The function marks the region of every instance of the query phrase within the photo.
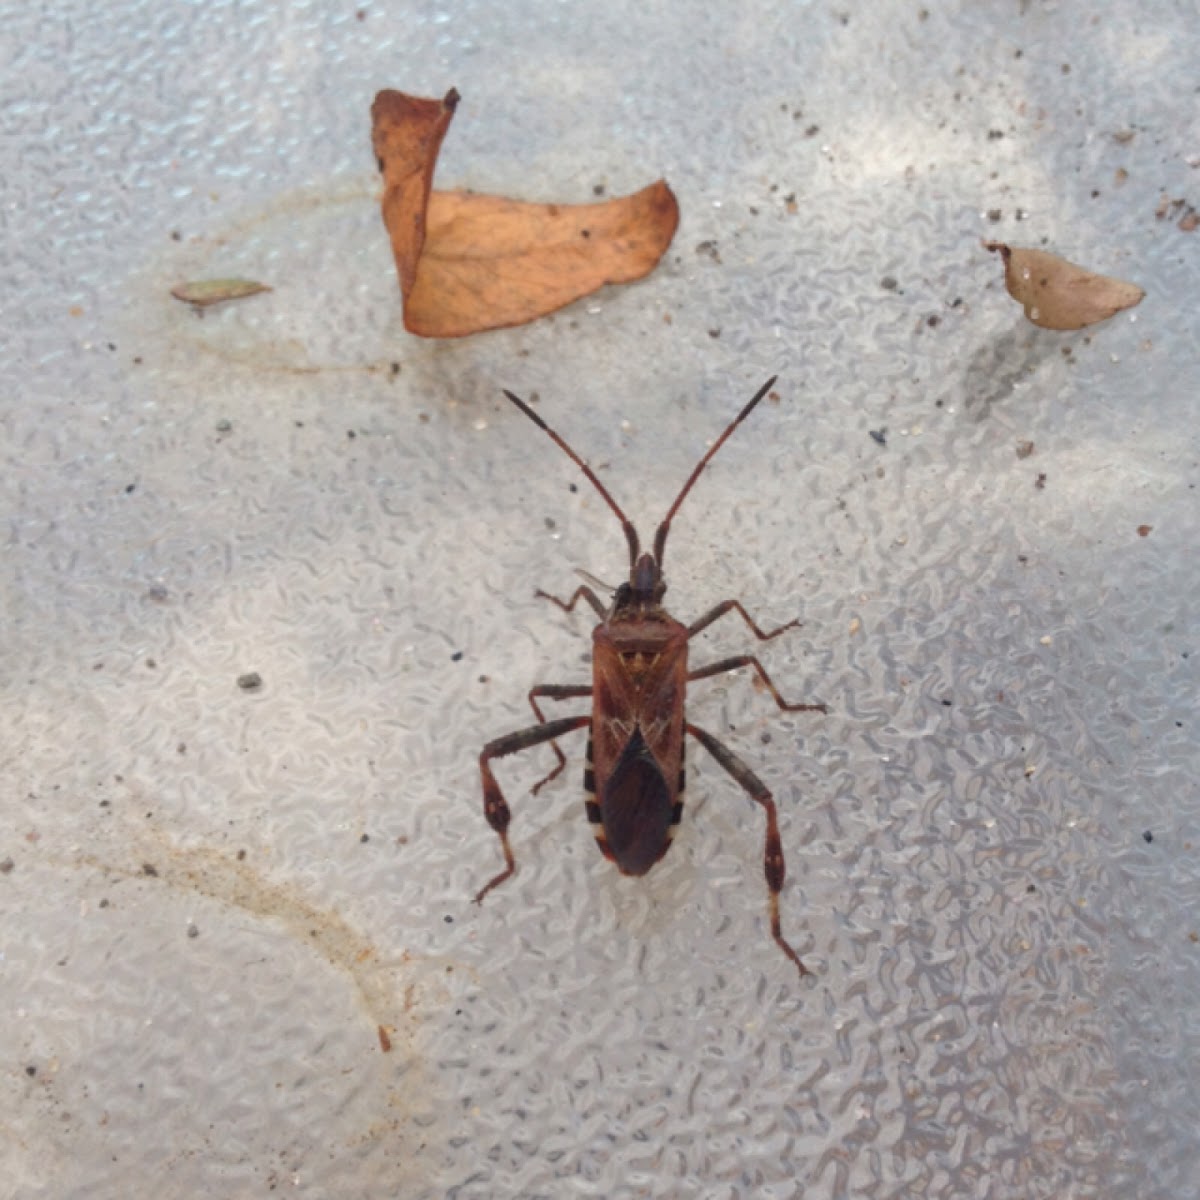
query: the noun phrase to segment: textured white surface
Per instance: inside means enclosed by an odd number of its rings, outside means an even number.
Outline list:
[[[1196,1197],[1199,1020],[1196,715],[1198,237],[1155,215],[1162,194],[1199,203],[1195,12],[1186,4],[908,3],[671,5],[419,5],[0,5],[4,267],[0,412],[0,600],[0,1178],[5,1196],[736,1197]],[[535,586],[567,593],[577,565],[617,579],[624,547],[611,513],[497,389],[532,393],[644,529],[652,528],[703,448],[765,376],[778,370],[779,391],[724,449],[677,519],[668,560],[671,608],[685,621],[733,594],[768,626],[801,615],[805,626],[761,651],[784,694],[828,701],[830,716],[785,716],[740,676],[698,684],[688,708],[775,787],[789,868],[784,927],[818,975],[801,986],[765,930],[760,815],[702,753],[690,753],[689,806],[674,850],[643,880],[622,879],[596,852],[579,804],[580,736],[563,780],[531,799],[548,751],[502,763],[521,873],[477,911],[468,899],[500,862],[481,810],[475,757],[483,741],[526,724],[532,683],[585,681],[589,623],[532,599]],[[379,222],[366,112],[379,86],[438,95],[454,84],[465,97],[443,152],[440,183],[563,201],[627,192],[663,174],[681,198],[682,227],[660,271],[524,329],[436,345],[403,334],[390,253]],[[1087,334],[1047,334],[1023,323],[979,237],[1046,246],[1147,288],[1141,308]],[[276,290],[199,319],[167,295],[179,279],[242,273]],[[735,617],[702,636],[696,662],[748,646]]]

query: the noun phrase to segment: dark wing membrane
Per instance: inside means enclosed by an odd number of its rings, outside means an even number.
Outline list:
[[[673,805],[665,777],[638,727],[628,742],[605,785],[600,805],[606,841],[616,863],[623,874],[644,875],[663,855],[668,847]]]

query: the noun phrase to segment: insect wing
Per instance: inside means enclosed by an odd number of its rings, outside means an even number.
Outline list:
[[[606,841],[619,868],[624,874],[644,875],[663,855],[668,847],[673,805],[667,781],[639,726],[628,741],[603,789],[600,805]]]

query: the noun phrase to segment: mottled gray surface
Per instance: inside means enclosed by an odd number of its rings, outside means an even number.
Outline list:
[[[1195,9],[1190,3],[946,3],[670,5],[519,3],[500,5],[0,5],[3,46],[0,678],[0,1191],[11,1197],[813,1197],[1181,1200],[1198,1196],[1199,780],[1196,738],[1198,238],[1156,212],[1163,196],[1200,205]],[[521,873],[478,911],[468,897],[500,864],[478,797],[479,745],[527,722],[530,685],[585,680],[588,622],[532,598],[537,585],[566,594],[578,566],[619,579],[624,547],[612,516],[553,446],[498,395],[500,385],[531,394],[647,529],[735,408],[777,370],[780,394],[737,433],[681,511],[670,548],[670,601],[684,620],[734,594],[764,623],[805,622],[761,653],[785,695],[828,701],[831,714],[784,716],[743,676],[697,684],[688,712],[746,758],[776,791],[789,870],[784,925],[817,975],[801,985],[765,926],[760,814],[704,755],[692,752],[687,817],[673,852],[645,879],[622,879],[596,852],[580,807],[581,736],[563,780],[531,799],[547,750],[502,765]],[[438,96],[453,83],[464,96],[438,172],[441,183],[564,201],[630,191],[664,174],[680,197],[683,224],[660,271],[526,328],[439,345],[404,335],[368,140],[368,104],[383,85]],[[1088,333],[1050,334],[1024,323],[980,237],[1045,246],[1146,287],[1142,306]],[[179,279],[237,272],[270,281],[275,292],[198,318],[167,295]],[[699,638],[698,662],[754,645],[735,617]]]

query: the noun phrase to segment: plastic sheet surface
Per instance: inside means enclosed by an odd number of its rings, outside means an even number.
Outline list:
[[[1198,308],[1197,25],[1188,5],[1018,3],[645,5],[3,4],[3,353],[0,357],[0,1180],[11,1197],[867,1197],[1196,1198],[1200,804],[1196,691]],[[534,598],[536,588],[569,595],[580,567],[619,583],[625,543],[602,499],[499,389],[531,395],[648,534],[705,448],[766,376],[779,372],[777,391],[723,448],[677,517],[667,562],[671,610],[684,621],[735,595],[764,627],[800,617],[803,627],[760,646],[734,615],[695,639],[694,662],[756,652],[785,697],[827,702],[829,715],[781,713],[747,671],[694,684],[687,714],[722,739],[775,791],[787,864],[783,926],[815,974],[802,982],[768,936],[760,812],[699,747],[689,748],[688,806],[674,848],[644,879],[623,878],[597,853],[580,803],[584,735],[563,740],[570,769],[534,798],[527,790],[554,762],[546,747],[501,763],[519,874],[477,909],[469,898],[501,865],[479,798],[479,747],[533,720],[524,696],[536,682],[586,683],[591,621]],[[438,183],[544,200],[586,201],[667,177],[683,210],[676,242],[656,273],[523,328],[440,344],[404,335],[369,145],[368,106],[381,86],[438,96],[453,85],[463,94]],[[1141,307],[1080,334],[1047,333],[1025,322],[980,238],[1043,247],[1146,288]],[[274,291],[198,316],[168,294],[180,280],[233,275],[262,279]]]

